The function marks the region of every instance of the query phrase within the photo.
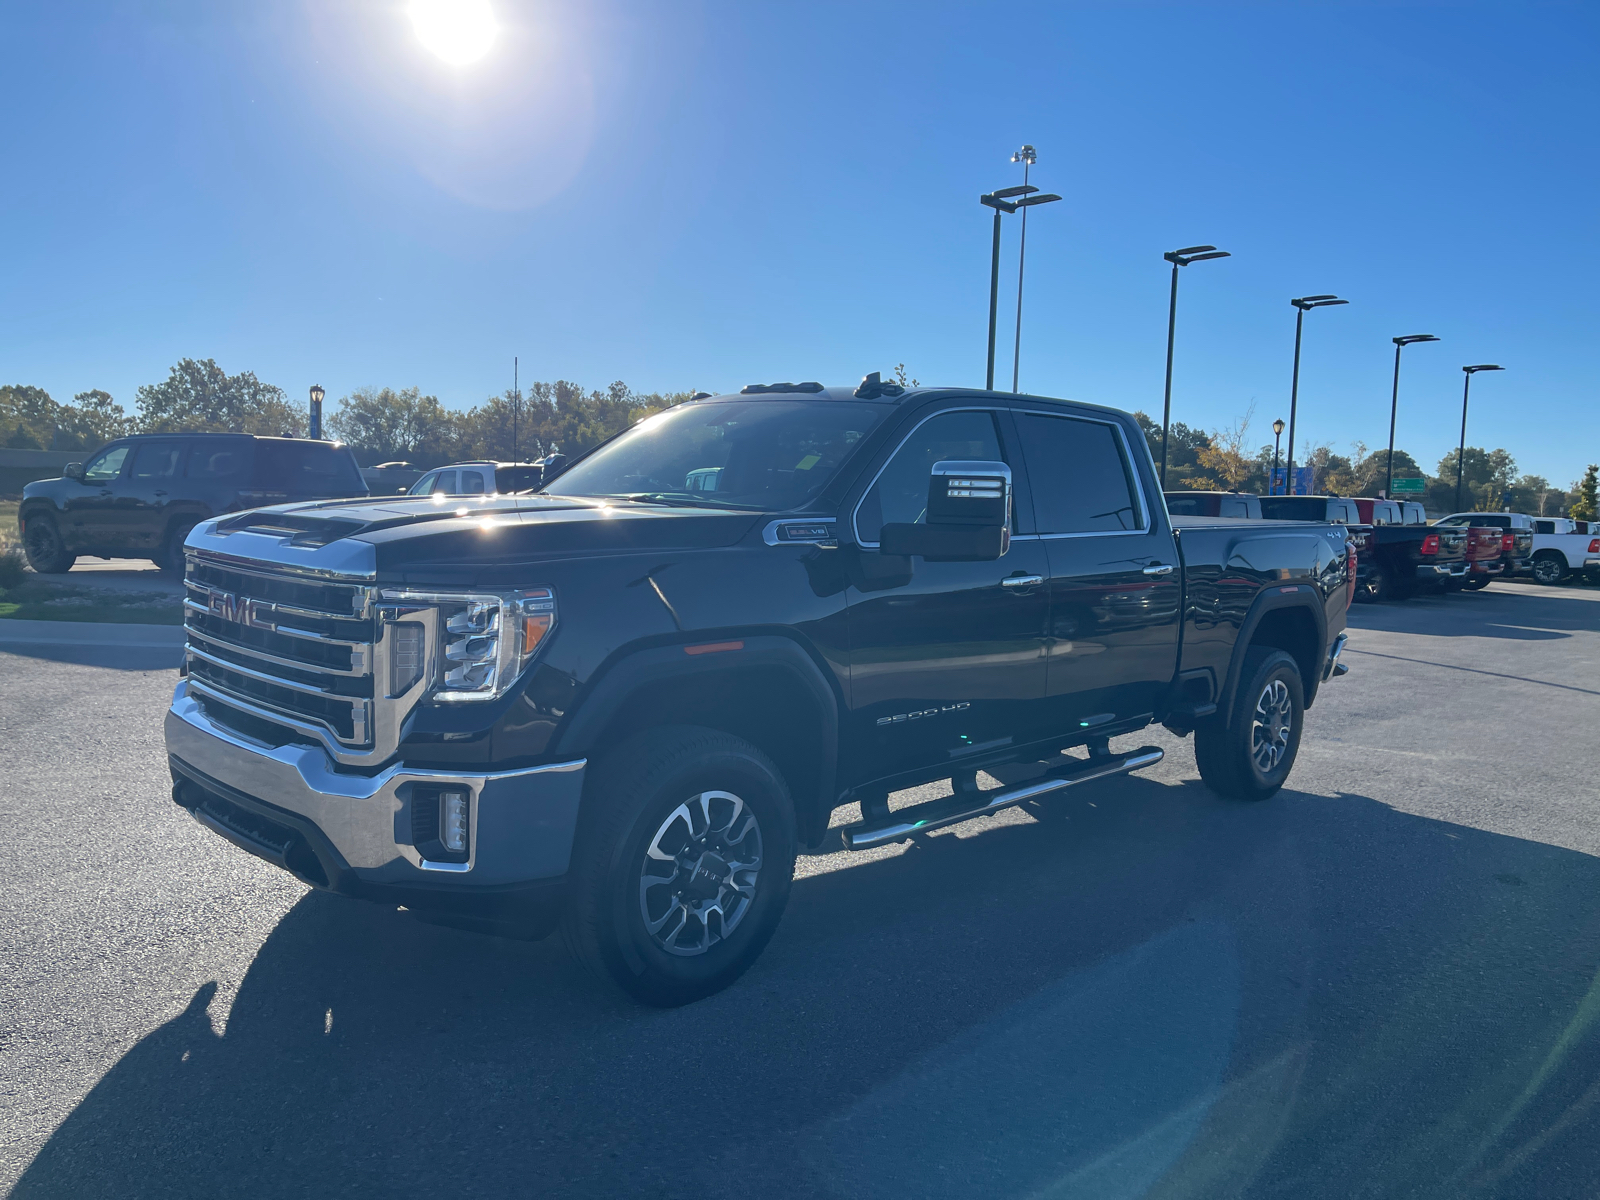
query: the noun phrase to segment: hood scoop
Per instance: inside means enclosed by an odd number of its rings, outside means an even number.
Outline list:
[[[220,533],[249,532],[286,539],[291,546],[309,548],[320,547],[352,535],[366,528],[368,522],[346,519],[312,517],[294,513],[274,512],[269,510],[248,512],[220,521],[216,529]]]

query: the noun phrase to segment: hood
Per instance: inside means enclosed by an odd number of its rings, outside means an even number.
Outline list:
[[[441,497],[373,499],[367,498],[280,505],[222,517],[197,526],[186,543],[192,548],[236,558],[254,559],[354,577],[445,567],[492,568],[531,560],[636,550],[685,550],[730,546],[742,540],[765,515],[760,513],[552,496]]]

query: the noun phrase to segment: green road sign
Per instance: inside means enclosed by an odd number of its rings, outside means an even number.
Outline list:
[[[1425,492],[1427,481],[1423,478],[1396,478],[1392,480],[1392,493],[1397,494],[1421,494]]]

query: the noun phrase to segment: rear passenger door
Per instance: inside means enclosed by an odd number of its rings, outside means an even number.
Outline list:
[[[118,547],[133,552],[157,550],[162,542],[168,510],[176,488],[184,447],[182,440],[141,441],[137,446],[126,482],[120,486],[116,503]]]
[[[1182,577],[1172,536],[1156,511],[1120,424],[1084,413],[1017,409],[1015,417],[1027,465],[1036,537],[1047,549],[1050,573],[1050,634],[1047,640],[1047,706],[1055,730],[1077,733],[1154,713],[1176,670]]]

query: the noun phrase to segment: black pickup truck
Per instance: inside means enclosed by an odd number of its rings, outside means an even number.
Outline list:
[[[858,389],[776,384],[690,401],[642,422],[569,464],[534,495],[379,499],[280,506],[204,522],[187,539],[187,657],[165,724],[175,801],[217,833],[319,888],[401,906],[430,921],[531,938],[558,927],[578,959],[648,1003],[679,1004],[727,986],[756,957],[780,920],[799,850],[875,847],[1159,761],[1160,748],[1113,749],[1109,742],[1158,722],[1194,738],[1199,773],[1218,794],[1250,800],[1273,795],[1295,762],[1304,711],[1340,665],[1353,562],[1343,527],[1168,517],[1139,426],[1119,410],[958,388],[903,390],[869,376]],[[949,798],[890,811],[890,792],[948,778]],[[978,772],[1005,766],[1026,782],[981,788]],[[829,830],[835,810],[855,803],[860,819]]]

